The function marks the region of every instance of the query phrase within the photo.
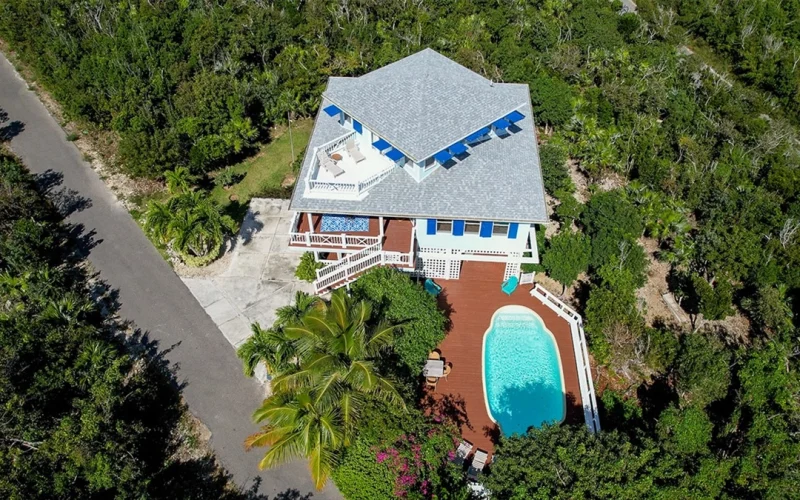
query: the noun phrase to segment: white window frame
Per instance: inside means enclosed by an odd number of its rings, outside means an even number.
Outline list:
[[[437,224],[436,228],[437,230],[437,234],[452,234],[453,222],[452,220],[437,220]]]
[[[507,222],[494,222],[492,226],[492,237],[497,236],[502,236],[507,237],[509,232],[510,224]],[[502,232],[497,232],[497,230],[502,227],[506,229]]]
[[[480,221],[465,221],[464,226],[464,235],[479,235],[480,233],[481,224]],[[469,230],[470,225],[473,225],[477,228],[473,231]]]

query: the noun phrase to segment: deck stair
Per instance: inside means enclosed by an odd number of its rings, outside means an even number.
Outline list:
[[[314,281],[315,292],[319,294],[329,289],[336,288],[343,286],[352,281],[359,275],[369,269],[384,263],[384,253],[382,249],[382,244],[378,242],[357,252],[352,253],[338,261],[317,271],[317,280]]]

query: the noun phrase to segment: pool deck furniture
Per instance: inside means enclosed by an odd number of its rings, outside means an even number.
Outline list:
[[[438,378],[444,376],[445,367],[443,361],[439,360],[429,359],[427,361],[422,374],[426,377],[434,377]]]
[[[337,177],[343,174],[344,170],[337,166],[335,162],[328,156],[322,151],[318,151],[317,155],[320,165],[333,176]]]
[[[467,476],[469,480],[477,481],[478,475],[482,472],[488,458],[488,452],[479,449],[475,452],[472,463],[469,468]]]
[[[433,360],[437,360],[441,359],[441,356],[439,352],[437,351],[432,351],[431,353],[430,351],[428,358],[426,359]]]
[[[442,287],[436,283],[431,279],[426,279],[424,286],[425,290],[432,295],[436,297],[441,293]]]
[[[334,153],[330,155],[331,159],[335,161],[340,161],[344,158],[343,157],[340,153]]]
[[[452,365],[449,363],[444,366],[443,375],[443,379],[444,377],[446,381],[448,376],[451,373],[452,369]]]
[[[436,388],[439,379],[436,377],[427,377],[426,380],[426,386]]]
[[[354,162],[358,163],[366,159],[366,157],[358,148],[356,144],[354,139],[350,139],[346,141],[346,149],[348,153]]]
[[[519,280],[516,276],[512,276],[502,284],[501,288],[503,292],[510,296],[516,289],[519,283]]]
[[[469,442],[465,440],[462,440],[459,445],[456,451],[455,456],[451,462],[459,466],[463,465],[466,459],[472,451],[473,445]]]

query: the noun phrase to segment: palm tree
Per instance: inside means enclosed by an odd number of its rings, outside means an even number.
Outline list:
[[[296,352],[293,342],[287,338],[282,329],[278,328],[264,329],[256,322],[251,325],[253,335],[238,348],[237,354],[243,362],[245,375],[252,377],[258,364],[263,362],[270,374],[282,373],[290,368],[292,363],[297,363]]]
[[[182,194],[190,191],[190,182],[192,177],[188,168],[186,167],[180,166],[173,169],[175,170],[165,172],[164,176],[167,186],[168,192],[173,195]]]
[[[218,208],[201,193],[188,191],[173,197],[165,203],[151,202],[145,217],[145,227],[149,234],[165,245],[171,245],[173,250],[187,263],[204,264],[210,258],[215,257],[221,247],[225,234],[234,230],[235,224],[231,218],[222,214]]]
[[[254,414],[254,420],[258,423],[267,422],[259,433],[253,434],[245,440],[246,449],[262,446],[271,446],[258,465],[261,469],[275,467],[293,459],[304,457],[308,459],[311,475],[317,489],[322,489],[330,476],[335,464],[335,452],[340,449],[343,443],[341,418],[335,408],[319,405],[309,390],[294,394],[278,394],[267,399]]]
[[[380,354],[391,347],[398,326],[382,322],[374,326],[368,324],[373,310],[366,301],[354,302],[342,288],[333,292],[330,302],[321,301],[316,305],[305,304],[300,320],[282,327],[286,337],[291,341],[298,363],[289,365],[272,379],[273,394],[254,415],[257,422],[268,421],[263,431],[248,439],[249,446],[286,443],[284,451],[278,452],[268,451],[261,463],[262,467],[271,467],[291,457],[306,456],[312,463],[312,477],[319,488],[327,479],[327,468],[337,449],[352,443],[366,395],[374,396],[404,410],[405,404],[393,383],[378,373],[375,362]],[[322,426],[312,438],[319,441],[318,448],[305,437],[297,442],[292,435],[311,432],[307,426]],[[303,414],[303,424],[288,424],[290,413],[294,419]]]
[[[308,294],[302,291],[296,291],[294,304],[281,307],[277,309],[276,314],[277,318],[275,322],[275,326],[281,328],[287,325],[300,322],[303,316],[309,312],[314,307],[320,304],[320,299],[316,296]]]

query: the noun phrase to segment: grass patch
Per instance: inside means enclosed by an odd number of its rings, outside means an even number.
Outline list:
[[[209,194],[212,199],[225,208],[233,203],[229,200],[232,194],[239,198],[235,204],[246,206],[248,201],[255,195],[266,189],[272,189],[279,190],[283,181],[291,171],[295,157],[303,151],[309,141],[313,125],[313,120],[308,118],[294,121],[291,134],[294,145],[294,157],[287,126],[276,127],[271,141],[262,147],[258,154],[230,168],[234,175],[239,174],[244,174],[244,178],[238,183],[226,190],[221,186],[215,186]]]

